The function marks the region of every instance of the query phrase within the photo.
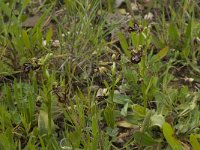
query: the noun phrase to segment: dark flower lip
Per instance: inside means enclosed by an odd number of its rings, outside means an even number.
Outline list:
[[[40,68],[40,65],[34,66],[30,63],[24,63],[23,66],[23,71],[26,73],[28,73],[32,70],[36,70]]]
[[[137,32],[138,33],[143,31],[143,27],[140,26],[136,23],[134,23],[133,27],[129,27],[128,30],[129,33],[133,32]]]
[[[141,56],[140,56],[136,54],[137,55],[135,55],[131,57],[131,62],[135,64],[138,64],[141,60]]]
[[[23,70],[25,73],[29,73],[33,68],[32,64],[30,63],[24,63],[23,66]]]

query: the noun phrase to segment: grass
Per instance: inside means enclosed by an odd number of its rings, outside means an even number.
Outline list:
[[[199,90],[200,84],[200,28],[199,3],[195,1],[183,0],[179,2],[169,1],[165,3],[158,1],[151,1],[145,10],[139,13],[131,12],[132,18],[127,25],[134,28],[130,33],[121,30],[114,30],[120,27],[119,23],[111,24],[105,19],[108,13],[120,11],[113,7],[113,0],[103,2],[95,0],[72,1],[67,0],[63,2],[45,1],[37,6],[37,2],[26,0],[22,2],[14,1],[0,1],[0,8],[0,95],[0,149],[76,149],[108,149],[170,149],[174,150],[191,149],[198,150],[200,146],[199,140],[200,136],[199,123],[200,112],[199,107],[200,94]],[[40,15],[32,27],[24,27],[23,22],[35,12]],[[143,19],[145,11],[155,11],[154,22]],[[119,41],[107,41],[113,31],[117,32]],[[131,11],[129,6],[127,11]]]

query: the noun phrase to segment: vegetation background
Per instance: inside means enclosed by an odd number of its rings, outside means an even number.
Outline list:
[[[94,150],[100,149],[107,150],[123,149],[174,150],[200,150],[200,145],[200,113],[199,109],[200,101],[200,2],[196,0],[181,0],[177,1],[169,0],[162,1],[158,0],[125,0],[120,6],[116,5],[114,0],[60,0],[56,1],[40,0],[0,0],[0,7],[0,142],[0,150],[25,149],[29,150],[42,149],[54,149],[79,150],[83,149]]]

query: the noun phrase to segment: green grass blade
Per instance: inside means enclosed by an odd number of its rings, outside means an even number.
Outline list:
[[[161,59],[167,55],[168,51],[168,47],[166,47],[162,49],[158,52],[158,55],[157,53],[153,59],[153,61],[154,63],[161,60]]]
[[[128,56],[130,59],[131,55],[131,54],[129,50],[128,49],[128,44],[126,39],[122,32],[118,32],[118,35],[121,46],[126,56]]]
[[[166,122],[164,123],[162,129],[163,127],[163,133],[165,138],[169,144],[172,148],[174,150],[183,150],[182,147],[182,146],[178,140],[174,137],[174,131],[170,124]]]
[[[200,146],[200,143],[198,142],[198,138],[200,138],[200,135],[191,134],[190,137],[190,142],[192,146],[193,150],[199,150]]]

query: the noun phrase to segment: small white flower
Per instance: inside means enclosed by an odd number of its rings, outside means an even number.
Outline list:
[[[43,46],[46,46],[47,44],[46,40],[43,40],[42,43]]]
[[[60,44],[59,40],[55,40],[52,42],[52,46],[55,47],[59,47],[60,45]]]
[[[116,8],[120,6],[122,3],[123,2],[126,0],[116,0],[115,2],[115,6]]]
[[[147,20],[152,20],[154,16],[153,15],[150,11],[149,13],[144,16],[144,19]]]

